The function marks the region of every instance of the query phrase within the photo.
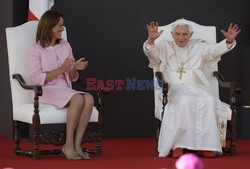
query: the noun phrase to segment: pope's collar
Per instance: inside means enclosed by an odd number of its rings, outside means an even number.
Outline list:
[[[175,42],[174,40],[173,42],[174,48],[178,50],[188,49],[189,47],[190,39],[189,41],[185,47],[179,47]]]

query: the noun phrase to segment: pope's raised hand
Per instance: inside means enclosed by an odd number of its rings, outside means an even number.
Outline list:
[[[162,34],[163,30],[162,29],[159,33],[158,30],[158,22],[154,23],[155,22],[150,22],[150,24],[147,24],[148,36],[148,38],[147,43],[152,44],[153,44],[156,39]]]
[[[87,60],[86,62],[84,57],[82,58],[81,58],[75,62],[74,67],[76,70],[82,70],[86,69],[87,65],[88,67],[88,62]]]
[[[221,30],[222,33],[228,42],[232,43],[240,32],[241,32],[241,30],[238,26],[237,24],[230,23],[229,27],[227,31]]]

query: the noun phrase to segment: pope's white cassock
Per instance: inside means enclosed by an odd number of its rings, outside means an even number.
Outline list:
[[[150,45],[145,42],[143,47],[145,55],[147,56],[150,62],[149,67],[153,68],[162,72],[165,80],[169,83],[168,102],[165,108],[164,114],[160,131],[158,149],[160,158],[169,155],[170,150],[178,147],[193,150],[205,150],[222,152],[219,136],[219,131],[217,127],[217,115],[218,111],[223,111],[231,114],[229,105],[223,103],[214,95],[209,83],[202,72],[204,69],[209,68],[217,64],[221,57],[221,55],[233,49],[237,42],[228,45],[225,39],[219,43],[210,44],[198,39],[190,40],[185,48],[181,48],[176,45],[174,41],[163,40],[157,44],[153,45]]]

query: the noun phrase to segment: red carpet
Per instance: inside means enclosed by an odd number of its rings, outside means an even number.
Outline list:
[[[60,155],[42,156],[40,160],[33,160],[32,158],[23,156],[16,156],[12,153],[14,145],[14,142],[11,140],[0,136],[0,169],[10,167],[16,169],[173,169],[176,159],[168,158],[159,158],[155,152],[155,140],[152,138],[124,139],[103,139],[103,157],[98,158],[92,155],[92,159],[88,161],[80,160],[82,161],[72,161],[66,160],[64,156]],[[230,156],[225,156],[217,158],[212,159],[208,159],[202,158],[205,165],[205,169],[250,169],[250,140],[238,140],[237,143],[237,155],[232,157]],[[32,148],[32,144],[25,142],[25,144],[21,144],[21,147],[27,147]],[[86,145],[86,146],[90,147],[94,144]],[[46,148],[49,146],[42,146],[42,148]]]

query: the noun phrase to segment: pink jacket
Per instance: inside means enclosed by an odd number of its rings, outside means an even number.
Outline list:
[[[46,73],[58,68],[56,59],[55,54],[59,59],[62,65],[66,58],[70,57],[73,58],[72,48],[71,48],[70,44],[66,41],[61,41],[60,43],[52,47],[51,46],[49,47],[43,48],[37,43],[32,44],[28,50],[28,61],[29,71],[32,83],[38,85],[44,85],[45,80],[46,76]],[[77,74],[76,78],[70,80],[69,73],[72,69],[71,67],[65,74],[66,79],[69,86],[70,88],[71,86],[71,82],[69,81],[75,81],[79,78],[79,74]],[[47,83],[48,84],[55,84],[57,79],[55,77],[55,79]]]

